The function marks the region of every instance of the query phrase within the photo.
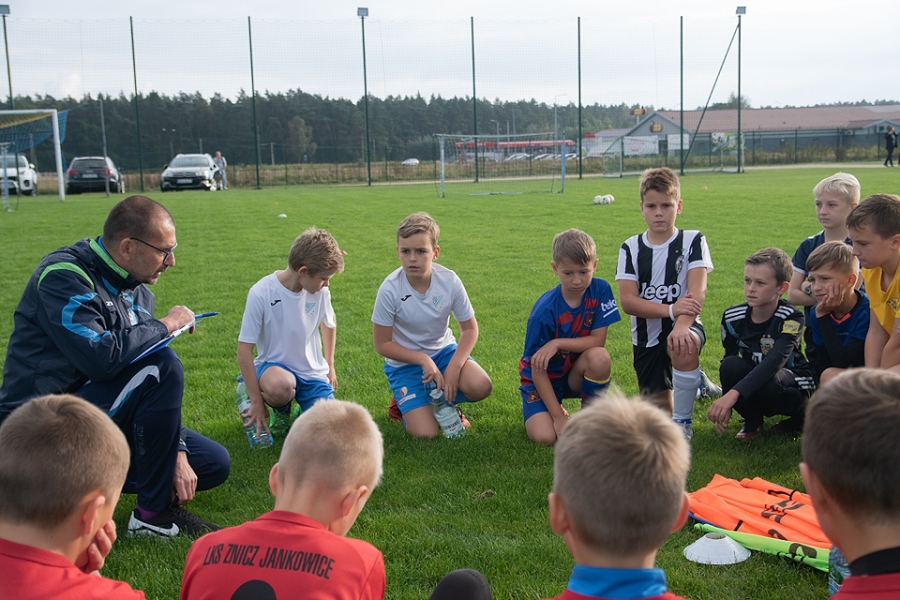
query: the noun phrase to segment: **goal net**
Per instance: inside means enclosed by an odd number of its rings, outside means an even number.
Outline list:
[[[529,134],[507,135],[467,135],[433,134],[435,184],[440,197],[451,195],[492,195],[538,193],[560,193],[564,191],[566,167],[574,165],[577,152],[577,142],[555,135],[551,132]]]
[[[30,109],[26,110],[0,110],[0,167],[6,165],[6,186],[2,191],[6,208],[9,210],[8,196],[36,193],[36,181],[26,181],[25,173],[32,174],[31,164],[27,157],[27,151],[45,141],[52,140],[56,165],[57,186],[60,200],[64,199],[64,180],[61,148],[60,144],[65,135],[65,125],[68,111],[59,112],[54,109]],[[3,169],[0,168],[0,187],[3,186]]]

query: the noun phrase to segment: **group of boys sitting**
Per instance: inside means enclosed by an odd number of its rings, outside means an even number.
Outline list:
[[[703,381],[698,358],[706,339],[699,317],[706,294],[706,276],[713,266],[703,234],[674,228],[682,206],[677,176],[668,169],[654,169],[641,179],[641,209],[649,229],[622,244],[616,276],[622,308],[631,316],[635,367],[643,403],[608,393],[611,359],[604,347],[608,325],[620,319],[610,285],[593,275],[597,262],[593,239],[576,229],[555,237],[552,266],[561,284],[540,297],[529,319],[520,373],[525,430],[534,441],[555,445],[554,480],[549,502],[550,527],[563,537],[577,564],[561,598],[678,598],[668,592],[664,574],[653,566],[659,545],[687,520],[686,488],[695,397]],[[781,429],[804,432],[802,474],[824,531],[846,556],[853,574],[840,594],[896,594],[900,589],[900,445],[894,432],[900,427],[900,375],[885,370],[900,363],[900,335],[891,336],[900,288],[900,197],[881,195],[846,200],[846,223],[830,197],[839,195],[827,179],[816,192],[817,213],[825,228],[820,247],[809,253],[800,290],[811,299],[809,362],[800,351],[805,315],[781,298],[797,275],[783,251],[767,247],[746,260],[744,283],[746,303],[726,309],[721,321],[726,355],[719,370],[725,392],[707,412],[721,433],[735,408],[745,420],[738,437],[746,440],[759,433],[765,416],[787,415]],[[266,308],[296,302],[312,320],[297,325],[315,333],[303,346],[320,350],[305,360],[332,389],[326,394],[315,390],[291,426],[268,482],[276,500],[274,510],[249,523],[208,534],[195,542],[187,558],[181,598],[286,597],[304,589],[307,598],[382,598],[386,589],[383,556],[370,543],[344,538],[380,480],[383,449],[380,431],[365,408],[343,401],[315,402],[317,394],[334,398],[334,316],[326,293],[310,306],[343,262],[321,270],[291,259],[278,283],[292,294],[283,303],[251,291],[238,356],[253,406],[244,415],[260,430],[268,427],[268,405],[290,425],[290,406],[311,380],[276,354],[283,350],[259,332]],[[45,396],[23,404],[0,427],[0,560],[9,597],[143,597],[125,584],[95,577],[116,538],[112,514],[128,469],[130,451],[121,432],[100,410],[73,396]],[[386,358],[385,371],[401,416],[412,435],[432,437],[438,434],[426,389],[439,387],[452,402],[477,401],[491,394],[491,378],[469,357],[479,332],[463,285],[453,272],[431,263],[438,257],[437,226],[426,214],[407,217],[398,233],[399,268],[381,284],[373,316],[375,349]],[[491,598],[487,580],[475,570],[450,572],[435,588],[432,598]],[[866,323],[865,294],[856,290],[859,257],[874,319]],[[581,395],[584,408],[569,419],[560,400]],[[451,313],[461,325],[459,345],[447,326]],[[882,370],[858,369],[838,376],[841,370],[864,365]]]

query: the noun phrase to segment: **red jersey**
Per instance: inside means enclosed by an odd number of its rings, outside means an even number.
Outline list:
[[[380,551],[367,542],[335,535],[318,522],[301,514],[285,511],[271,511],[248,523],[207,534],[196,541],[188,552],[181,590],[181,600],[217,599],[239,597],[247,593],[247,597],[300,598],[307,600],[380,600],[384,597],[386,581],[383,557]]]
[[[142,592],[134,590],[126,583],[84,573],[64,556],[42,549],[13,542],[0,538],[0,570],[3,574],[3,581],[0,585],[0,598],[21,600],[57,598],[65,598],[69,600],[99,600],[103,599],[124,600],[143,600],[145,596]]]
[[[604,599],[592,596],[588,596],[577,593],[567,589],[563,593],[551,600],[604,600]],[[640,600],[687,600],[684,598],[668,592],[664,592],[663,594],[650,597],[643,598]]]
[[[879,575],[861,576],[852,576],[845,579],[839,591],[833,596],[831,600],[852,600],[856,599],[875,600],[895,600],[900,597],[900,572]]]

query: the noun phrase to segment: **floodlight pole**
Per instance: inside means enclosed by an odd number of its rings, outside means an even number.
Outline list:
[[[145,190],[144,183],[143,162],[142,153],[142,141],[140,120],[139,99],[138,87],[136,71],[136,57],[134,39],[133,17],[129,17],[132,55],[135,98],[135,117],[137,133],[139,173],[140,185],[140,189],[142,192]]]
[[[254,133],[255,151],[256,185],[256,189],[261,189],[260,178],[260,151],[259,134],[257,118],[255,82],[254,75],[252,35],[251,17],[248,16],[248,35],[249,49],[252,102],[253,129]]]
[[[365,119],[366,141],[367,182],[368,187],[372,185],[371,168],[370,132],[369,125],[368,94],[367,89],[367,75],[366,56],[365,29],[364,25],[365,19],[368,15],[368,8],[364,7],[359,7],[357,11],[357,15],[361,20],[362,47],[363,63],[364,87],[364,101]]]
[[[738,6],[736,10],[738,21],[738,59],[737,88],[737,140],[738,144],[737,153],[737,173],[743,172],[743,145],[741,123],[741,110],[742,106],[741,83],[741,35],[742,31],[741,24],[741,19],[742,15],[746,14],[746,6]]]
[[[0,5],[0,14],[2,14],[5,51],[6,64],[8,77],[10,110],[15,110],[12,87],[9,54],[7,32],[7,16],[10,12],[9,5]]]

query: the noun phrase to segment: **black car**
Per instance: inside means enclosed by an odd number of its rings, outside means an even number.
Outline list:
[[[161,176],[161,192],[174,190],[193,189],[201,189],[215,192],[217,188],[216,176],[219,170],[209,154],[177,154],[166,167]]]
[[[108,174],[110,192],[119,194],[124,193],[124,182],[120,173],[110,158],[98,157],[77,157],[72,160],[66,172],[66,194],[76,194],[94,191],[104,192],[106,188],[106,179]]]

